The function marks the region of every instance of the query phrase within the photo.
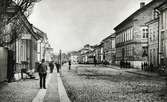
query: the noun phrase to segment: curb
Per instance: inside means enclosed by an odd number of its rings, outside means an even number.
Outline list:
[[[65,88],[61,79],[61,78],[60,74],[57,74],[58,88],[59,94],[60,102],[71,102],[66,92]]]

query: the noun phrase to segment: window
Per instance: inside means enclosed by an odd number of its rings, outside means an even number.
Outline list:
[[[143,55],[142,56],[144,57],[148,55],[148,47],[144,46],[143,49]]]
[[[150,61],[152,64],[152,49],[150,49]]]
[[[151,42],[152,40],[152,29],[150,29],[150,35],[149,38]]]
[[[144,38],[148,38],[148,28],[144,28],[142,29],[143,37]]]
[[[162,29],[167,29],[167,10],[163,12],[161,17],[162,21],[161,19],[162,26]]]
[[[158,14],[154,9],[152,12],[152,19],[154,19],[158,18]]]

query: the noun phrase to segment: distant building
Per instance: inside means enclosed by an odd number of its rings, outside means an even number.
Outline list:
[[[44,48],[44,58],[46,61],[47,62],[53,61],[52,60],[53,55],[52,57],[53,54],[53,49],[49,43],[47,41],[47,43]]]
[[[69,53],[69,58],[71,61],[71,63],[76,64],[80,61],[77,60],[79,60],[80,52],[78,51],[73,51]]]
[[[115,47],[115,34],[111,34],[111,35],[102,40],[102,42],[101,42],[103,45],[103,60],[107,61],[109,64],[114,64],[115,62],[115,52],[116,54]]]
[[[141,67],[141,63],[146,62],[147,62],[148,54],[148,27],[144,24],[147,22],[151,20],[152,20],[152,16],[154,12],[154,8],[161,4],[161,3],[166,0],[154,0],[152,1],[146,5],[142,5],[145,3],[141,3],[141,8],[135,12],[122,22],[114,28],[116,35],[116,60],[117,64],[119,64],[121,60],[130,62],[133,67]]]
[[[94,48],[95,52],[95,56],[97,63],[100,63],[98,64],[102,63],[103,59],[103,55],[104,57],[103,52],[103,45],[102,47],[103,44],[101,42],[100,44],[95,46]]]
[[[92,51],[94,50],[93,47],[88,44],[84,46],[85,47],[80,50],[80,55],[78,59],[79,61],[79,63],[88,63],[88,61],[89,61],[91,57],[89,56],[94,56],[89,54],[94,52]]]

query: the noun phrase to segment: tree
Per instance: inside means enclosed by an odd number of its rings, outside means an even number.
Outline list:
[[[19,35],[23,28],[21,23],[20,22],[18,18],[18,13],[21,12],[27,17],[32,13],[32,10],[34,6],[34,4],[42,0],[0,0],[0,46],[4,47],[5,46],[14,42],[21,36]]]
[[[27,16],[28,16],[32,13],[32,9],[33,9],[35,3],[40,1],[42,0],[9,0],[9,4],[13,2],[16,4],[21,11],[22,12]]]

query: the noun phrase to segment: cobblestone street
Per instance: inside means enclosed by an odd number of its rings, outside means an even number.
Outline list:
[[[114,68],[100,67],[95,67],[91,65],[82,65],[80,66],[73,66],[71,71],[67,71],[67,67],[68,66],[64,67],[63,76],[63,81],[68,94],[72,102],[166,102],[167,98],[167,89],[165,85],[165,81],[163,77],[150,77],[142,75],[131,73],[129,73],[124,70],[119,70]]]

